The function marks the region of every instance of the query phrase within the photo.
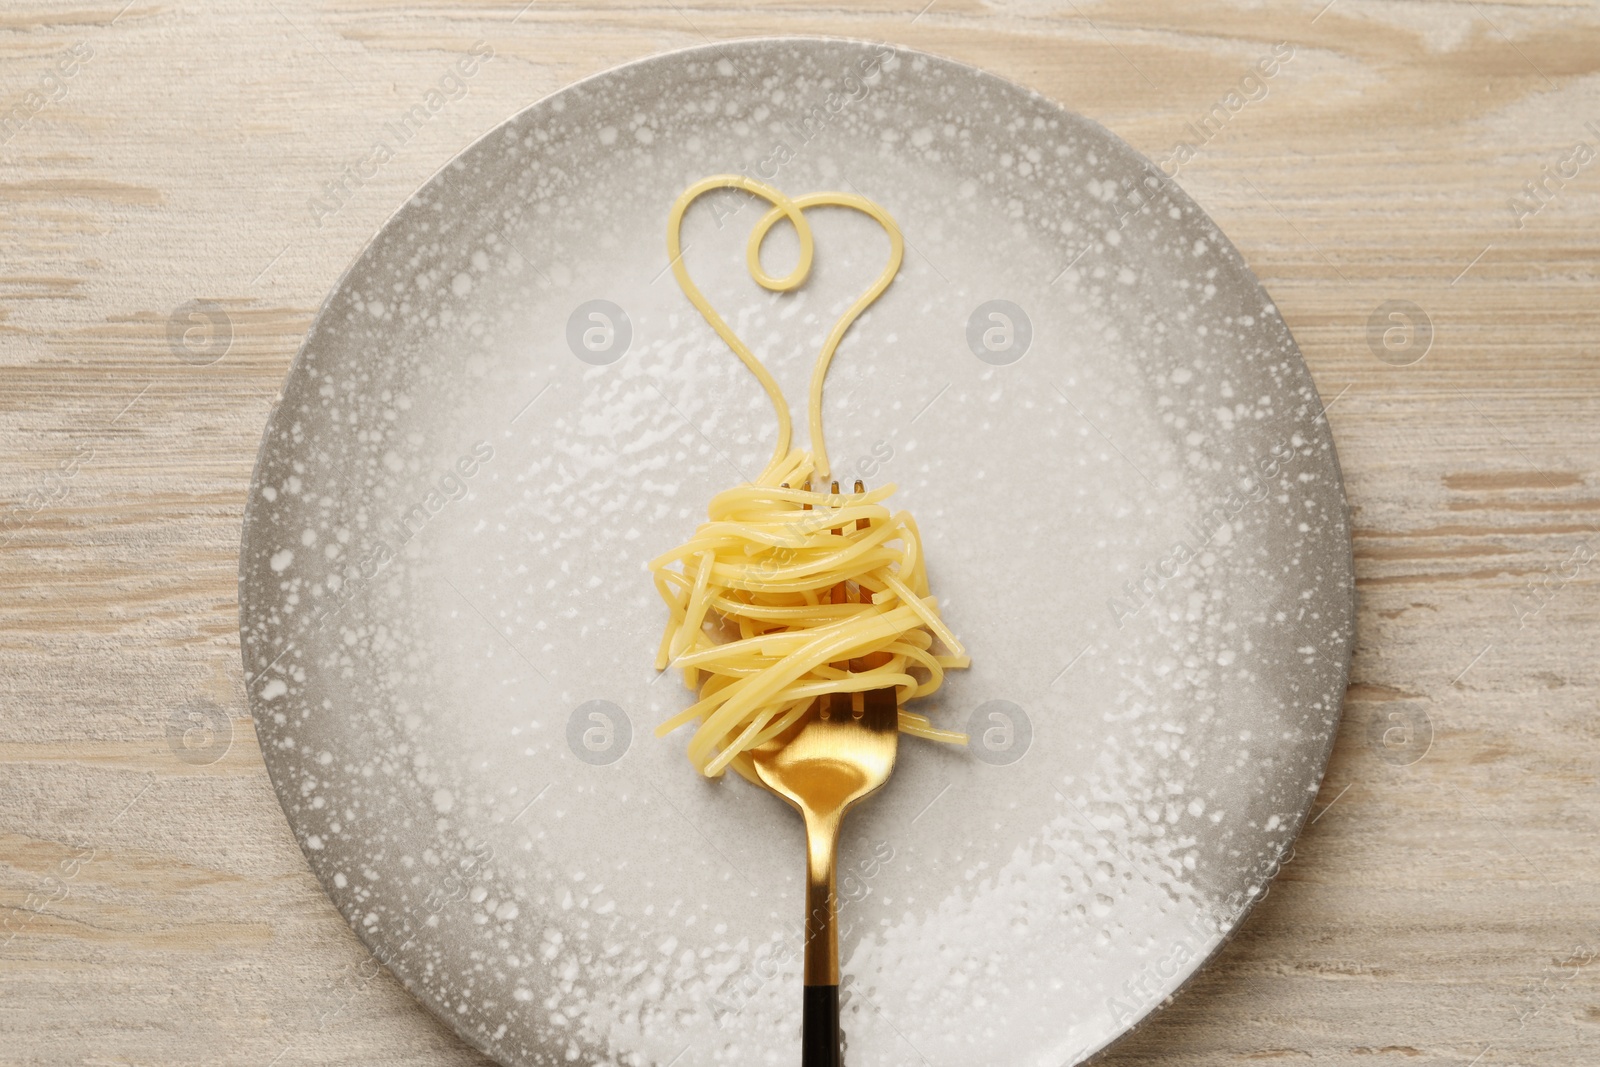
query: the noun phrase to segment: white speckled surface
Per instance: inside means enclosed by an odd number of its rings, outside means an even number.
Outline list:
[[[901,277],[846,338],[829,381],[826,416],[836,465],[894,483],[924,532],[934,590],[974,659],[924,711],[958,729],[990,699],[1023,708],[1032,742],[1010,763],[907,741],[893,782],[846,825],[845,1026],[852,1066],[1070,1063],[1122,1034],[1192,973],[1261,892],[1314,797],[1338,715],[1351,641],[1351,551],[1336,460],[1317,396],[1286,328],[1233,249],[1192,202],[1111,134],[1025,91],[957,64],[885,46],[799,39],[731,44],[648,60],[582,83],[522,113],[463,154],[398,213],[331,295],[294,367],[256,469],[241,558],[241,622],[252,707],[274,782],[312,866],[362,937],[416,993],[469,1039],[506,1063],[791,1063],[798,1041],[801,826],[783,805],[739,782],[699,781],[681,757],[682,738],[650,735],[689,695],[650,666],[663,615],[642,564],[692,530],[712,492],[758,470],[771,448],[771,416],[758,387],[687,304],[665,270],[664,215],[679,189],[705,173],[750,169],[791,193],[854,187],[894,213],[911,246]],[[882,238],[864,218],[816,212],[817,270],[802,294],[774,298],[744,277],[741,249],[755,210],[719,220],[711,208],[690,214],[686,258],[704,290],[798,399],[820,336],[882,257]],[[573,309],[598,298],[622,307],[632,327],[626,354],[600,367],[577,359],[565,340]],[[968,317],[995,298],[1027,312],[1033,341],[1020,361],[995,367],[968,349]],[[598,762],[569,743],[569,718],[591,699],[622,708],[632,731]]]

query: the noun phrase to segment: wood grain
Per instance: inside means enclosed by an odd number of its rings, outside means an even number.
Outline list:
[[[1294,57],[1182,167],[1178,180],[1211,212],[1275,296],[1328,400],[1355,523],[1360,631],[1343,731],[1311,824],[1269,896],[1219,958],[1171,1006],[1106,1057],[1109,1065],[1265,1062],[1567,1065],[1600,1062],[1600,604],[1592,555],[1600,546],[1600,160],[1559,175],[1578,143],[1600,147],[1600,11],[1563,3],[1135,3],[878,0],[846,7],[700,0],[651,5],[443,0],[402,11],[378,0],[12,4],[0,12],[0,118],[23,116],[0,130],[0,842],[0,1061],[21,1064],[483,1064],[368,959],[309,874],[272,794],[242,702],[234,575],[244,494],[264,421],[314,309],[370,235],[436,167],[515,110],[576,78],[654,51],[754,33],[827,33],[886,40],[962,58],[1025,84],[1100,121],[1158,161],[1279,41]],[[329,213],[310,203],[477,40],[496,51],[467,91]],[[1377,358],[1369,319],[1386,300],[1412,301],[1431,322],[1431,347],[1407,367]],[[232,337],[209,366],[180,361],[168,336],[175,311],[198,299],[220,308]],[[217,706],[232,724],[226,756],[206,765],[179,761],[166,737],[173,714]],[[1431,730],[1429,747],[1384,748],[1383,725]],[[1541,180],[1545,190],[1518,211],[1511,199]]]

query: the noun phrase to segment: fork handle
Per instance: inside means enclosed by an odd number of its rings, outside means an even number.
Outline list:
[[[842,1067],[843,1060],[840,1045],[838,985],[804,985],[802,1048],[801,1067]]]
[[[801,1067],[842,1067],[838,994],[840,977],[836,916],[836,877],[837,843],[843,812],[839,809],[827,810],[803,809],[806,825],[808,858],[803,979],[804,987]]]

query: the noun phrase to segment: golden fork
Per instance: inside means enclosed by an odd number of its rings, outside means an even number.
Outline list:
[[[894,687],[861,693],[836,693],[823,696],[794,733],[750,751],[760,781],[798,809],[804,819],[807,839],[806,911],[803,980],[804,987],[801,1067],[841,1067],[838,991],[840,974],[836,920],[836,869],[838,836],[845,812],[884,783],[893,769],[898,739],[898,703]],[[833,603],[847,602],[848,591],[842,584],[833,590]],[[864,492],[863,483],[856,481],[855,492]],[[832,493],[839,494],[838,482],[832,483]],[[856,669],[855,663],[835,666]]]

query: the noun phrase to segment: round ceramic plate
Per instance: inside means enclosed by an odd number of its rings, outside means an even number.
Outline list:
[[[252,711],[277,794],[312,867],[352,926],[407,987],[470,1042],[506,1064],[790,1063],[798,1056],[803,855],[801,822],[783,803],[735,778],[702,780],[684,759],[685,735],[653,736],[692,697],[651,665],[665,616],[644,564],[691,534],[712,494],[759,472],[773,445],[773,416],[759,387],[691,308],[668,270],[663,229],[674,196],[706,174],[746,171],[789,192],[859,191],[894,214],[909,246],[900,277],[849,333],[827,382],[825,417],[836,471],[886,484],[922,526],[933,590],[974,661],[922,707],[938,724],[972,732],[969,748],[904,739],[891,782],[847,819],[840,862],[844,1024],[852,1066],[1075,1063],[1137,1025],[1205,961],[1263,892],[1315,796],[1336,727],[1352,641],[1351,547],[1336,457],[1313,382],[1272,302],[1214,223],[1151,164],[1102,128],[1014,85],[950,61],[889,46],[811,38],[743,41],[654,57],[584,81],[525,110],[465,151],[401,208],[338,284],[310,330],[266,433],[247,509],[241,559],[241,629]],[[816,209],[816,271],[798,294],[764,293],[744,273],[743,244],[759,213],[731,192],[697,202],[684,226],[690,273],[798,402],[822,335],[882,264],[887,241],[863,215]],[[766,249],[770,269],[794,262],[794,233],[777,231]]]

